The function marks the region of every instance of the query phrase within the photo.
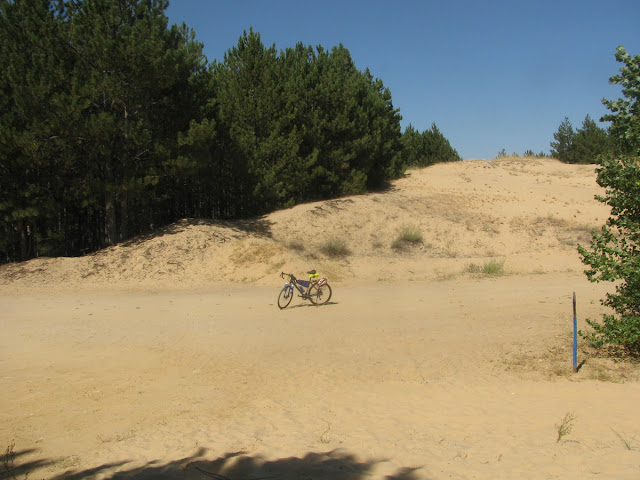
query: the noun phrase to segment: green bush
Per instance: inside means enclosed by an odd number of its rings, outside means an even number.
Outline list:
[[[605,160],[598,170],[598,183],[607,190],[606,196],[596,198],[612,207],[612,215],[599,232],[593,234],[590,248],[578,247],[583,263],[590,267],[585,273],[590,281],[595,282],[605,281],[616,282],[615,293],[607,293],[605,299],[600,303],[613,310],[614,314],[604,314],[601,323],[590,319],[586,320],[594,331],[589,333],[580,333],[596,347],[608,346],[622,354],[640,356],[640,251],[638,247],[640,240],[640,159],[636,157],[611,160]]]
[[[594,331],[587,333],[580,332],[595,346],[601,347],[608,346],[616,353],[640,356],[640,121],[640,113],[635,108],[640,100],[640,76],[636,75],[640,68],[640,55],[631,56],[620,46],[615,58],[626,65],[620,69],[621,75],[611,77],[610,83],[624,85],[623,93],[628,98],[602,102],[614,113],[604,116],[606,120],[612,121],[611,132],[618,137],[619,149],[627,153],[617,158],[605,158],[597,170],[597,183],[605,189],[605,196],[597,195],[597,200],[611,207],[611,214],[599,233],[593,233],[590,248],[578,247],[583,263],[590,268],[584,272],[591,282],[607,281],[616,283],[615,293],[608,293],[601,303],[614,312],[603,315],[602,322],[586,319]]]

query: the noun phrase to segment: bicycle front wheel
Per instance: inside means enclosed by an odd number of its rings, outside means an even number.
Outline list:
[[[293,296],[293,292],[292,292],[290,287],[288,286],[284,288],[283,288],[280,293],[278,299],[278,305],[280,309],[283,309],[287,307],[291,302]]]
[[[316,305],[321,305],[326,304],[330,300],[332,293],[331,287],[326,283],[320,287],[316,282],[309,290],[309,298],[312,303]]]

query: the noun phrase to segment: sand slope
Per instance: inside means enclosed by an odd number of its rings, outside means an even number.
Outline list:
[[[610,286],[589,284],[574,248],[607,218],[607,209],[592,198],[598,192],[593,166],[569,166],[550,160],[518,160],[474,161],[414,170],[379,193],[303,205],[246,222],[183,221],[154,234],[80,259],[39,259],[0,268],[0,441],[15,446],[14,473],[19,478],[139,478],[320,479],[389,479],[640,478],[640,386],[638,368],[596,357],[581,344],[579,374],[571,373],[571,293],[577,293],[580,322],[603,313],[598,301]],[[317,308],[298,298],[282,312],[275,304],[283,270],[300,274],[312,267],[324,272],[335,289],[330,304]],[[422,231],[423,242],[393,249],[399,230],[410,225]],[[504,262],[505,275],[487,277],[478,267],[488,262]],[[349,249],[348,255],[334,258],[322,253],[330,239]],[[571,431],[558,438],[563,419]]]
[[[577,242],[588,244],[591,231],[604,223],[609,209],[592,198],[598,192],[593,165],[566,165],[554,160],[512,159],[489,162],[471,161],[437,165],[426,169],[408,171],[405,178],[394,182],[383,192],[301,205],[258,218],[239,222],[184,220],[154,233],[82,258],[37,259],[20,264],[0,267],[0,286],[15,288],[56,286],[71,288],[190,288],[230,282],[243,284],[269,282],[285,268],[299,273],[315,267],[335,280],[361,281],[428,280],[446,278],[464,271],[469,263],[481,263],[489,259],[504,260],[507,270],[517,273],[537,273],[582,268],[575,251]],[[391,248],[403,227],[418,228],[424,237],[422,243],[402,249]],[[335,258],[323,253],[323,246],[335,240],[344,244],[350,252],[347,256]]]

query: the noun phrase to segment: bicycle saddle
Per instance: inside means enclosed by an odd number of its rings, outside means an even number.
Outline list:
[[[308,274],[313,275],[316,273],[316,270],[314,269],[315,270],[311,270],[307,272]]]

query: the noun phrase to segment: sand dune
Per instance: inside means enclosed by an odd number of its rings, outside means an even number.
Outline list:
[[[144,237],[80,258],[46,258],[0,267],[0,392],[0,441],[14,446],[13,473],[19,478],[210,478],[343,479],[390,478],[399,479],[640,478],[639,368],[597,356],[581,343],[579,361],[586,361],[577,375],[571,369],[572,292],[577,292],[580,322],[603,313],[599,301],[610,286],[588,284],[574,245],[589,242],[590,232],[604,223],[609,211],[592,197],[599,192],[593,166],[565,165],[553,160],[509,159],[491,162],[471,161],[413,170],[382,192],[302,205],[248,221],[184,220]],[[275,306],[282,270],[301,274],[314,267],[330,280],[335,292],[329,304],[317,308],[297,297],[285,311]],[[402,229],[420,233],[422,241],[402,242]],[[489,264],[497,268],[497,275],[486,275]]]
[[[408,171],[406,177],[392,183],[387,191],[301,205],[259,218],[237,222],[186,219],[156,232],[82,258],[39,259],[0,268],[0,285],[7,288],[38,287],[131,289],[136,288],[194,288],[226,283],[251,284],[269,282],[284,268],[299,272],[315,267],[338,281],[434,280],[459,275],[470,263],[504,259],[506,269],[513,273],[540,273],[582,269],[574,247],[579,241],[588,245],[591,230],[599,228],[608,216],[608,209],[593,198],[597,190],[593,165],[566,165],[554,160],[512,159],[489,162],[473,161],[437,165],[426,169]],[[404,227],[413,227],[421,232],[424,241],[402,248],[391,247]],[[323,247],[333,241],[341,242],[348,250],[348,255],[336,257],[323,253]]]

